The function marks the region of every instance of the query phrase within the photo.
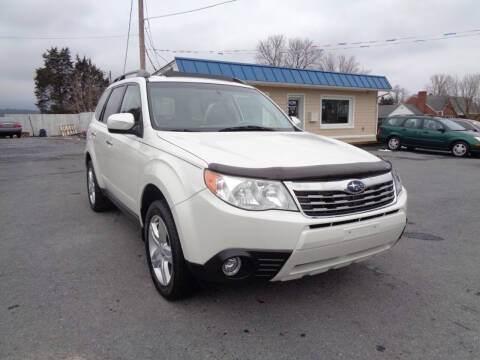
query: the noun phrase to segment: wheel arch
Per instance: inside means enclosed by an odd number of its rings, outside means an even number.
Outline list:
[[[457,138],[453,140],[450,140],[449,145],[449,149],[451,150],[454,144],[458,142],[462,142],[466,144],[468,149],[469,148],[470,148],[469,142],[464,139],[460,138]]]
[[[140,215],[142,224],[144,224],[145,217],[147,212],[148,208],[153,201],[159,200],[166,203],[170,207],[170,206],[162,191],[153,183],[148,183],[144,188],[142,193],[140,205]]]
[[[91,156],[88,150],[87,152],[86,150],[85,155],[85,166],[87,167],[89,162],[93,161],[92,160]]]

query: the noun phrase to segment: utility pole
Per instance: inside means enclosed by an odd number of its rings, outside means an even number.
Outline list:
[[[145,50],[144,29],[144,15],[143,4],[143,0],[138,0],[138,6],[139,28],[139,46],[140,64],[140,68],[144,70],[146,69],[145,58]]]

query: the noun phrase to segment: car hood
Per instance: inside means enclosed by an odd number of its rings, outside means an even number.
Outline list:
[[[380,159],[363,150],[340,141],[306,132],[158,132],[159,137],[175,145],[205,161],[209,164],[213,163],[241,167],[259,168],[274,167],[291,167],[340,164],[363,162],[376,162]]]

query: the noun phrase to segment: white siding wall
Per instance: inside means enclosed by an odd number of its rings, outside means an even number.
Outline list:
[[[57,136],[61,135],[60,129],[60,125],[67,124],[74,124],[79,132],[86,131],[87,127],[93,116],[93,112],[86,112],[88,113],[70,114],[5,114],[5,118],[10,118],[20,122],[22,125],[22,130],[25,132],[29,132],[31,137],[33,135],[38,136],[40,129],[45,129],[47,133],[47,136]]]

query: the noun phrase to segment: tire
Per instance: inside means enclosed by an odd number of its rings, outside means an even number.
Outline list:
[[[451,145],[451,152],[453,156],[458,157],[464,157],[468,155],[469,151],[469,146],[466,142],[462,141],[457,141]]]
[[[21,138],[22,134],[23,133],[19,132],[17,134],[17,138]]]
[[[87,192],[89,203],[92,209],[96,212],[101,212],[112,208],[113,206],[109,199],[104,195],[102,191],[98,185],[95,172],[91,161],[89,161],[87,167],[87,172],[86,176],[87,182]]]
[[[170,301],[184,298],[191,294],[195,288],[195,282],[187,266],[183,253],[174,221],[169,208],[164,201],[156,200],[149,207],[145,219],[144,233],[145,243],[146,255],[151,276],[157,290],[164,298]]]
[[[401,145],[400,138],[397,136],[391,136],[388,140],[387,142],[387,146],[389,150],[394,151],[400,150]]]

